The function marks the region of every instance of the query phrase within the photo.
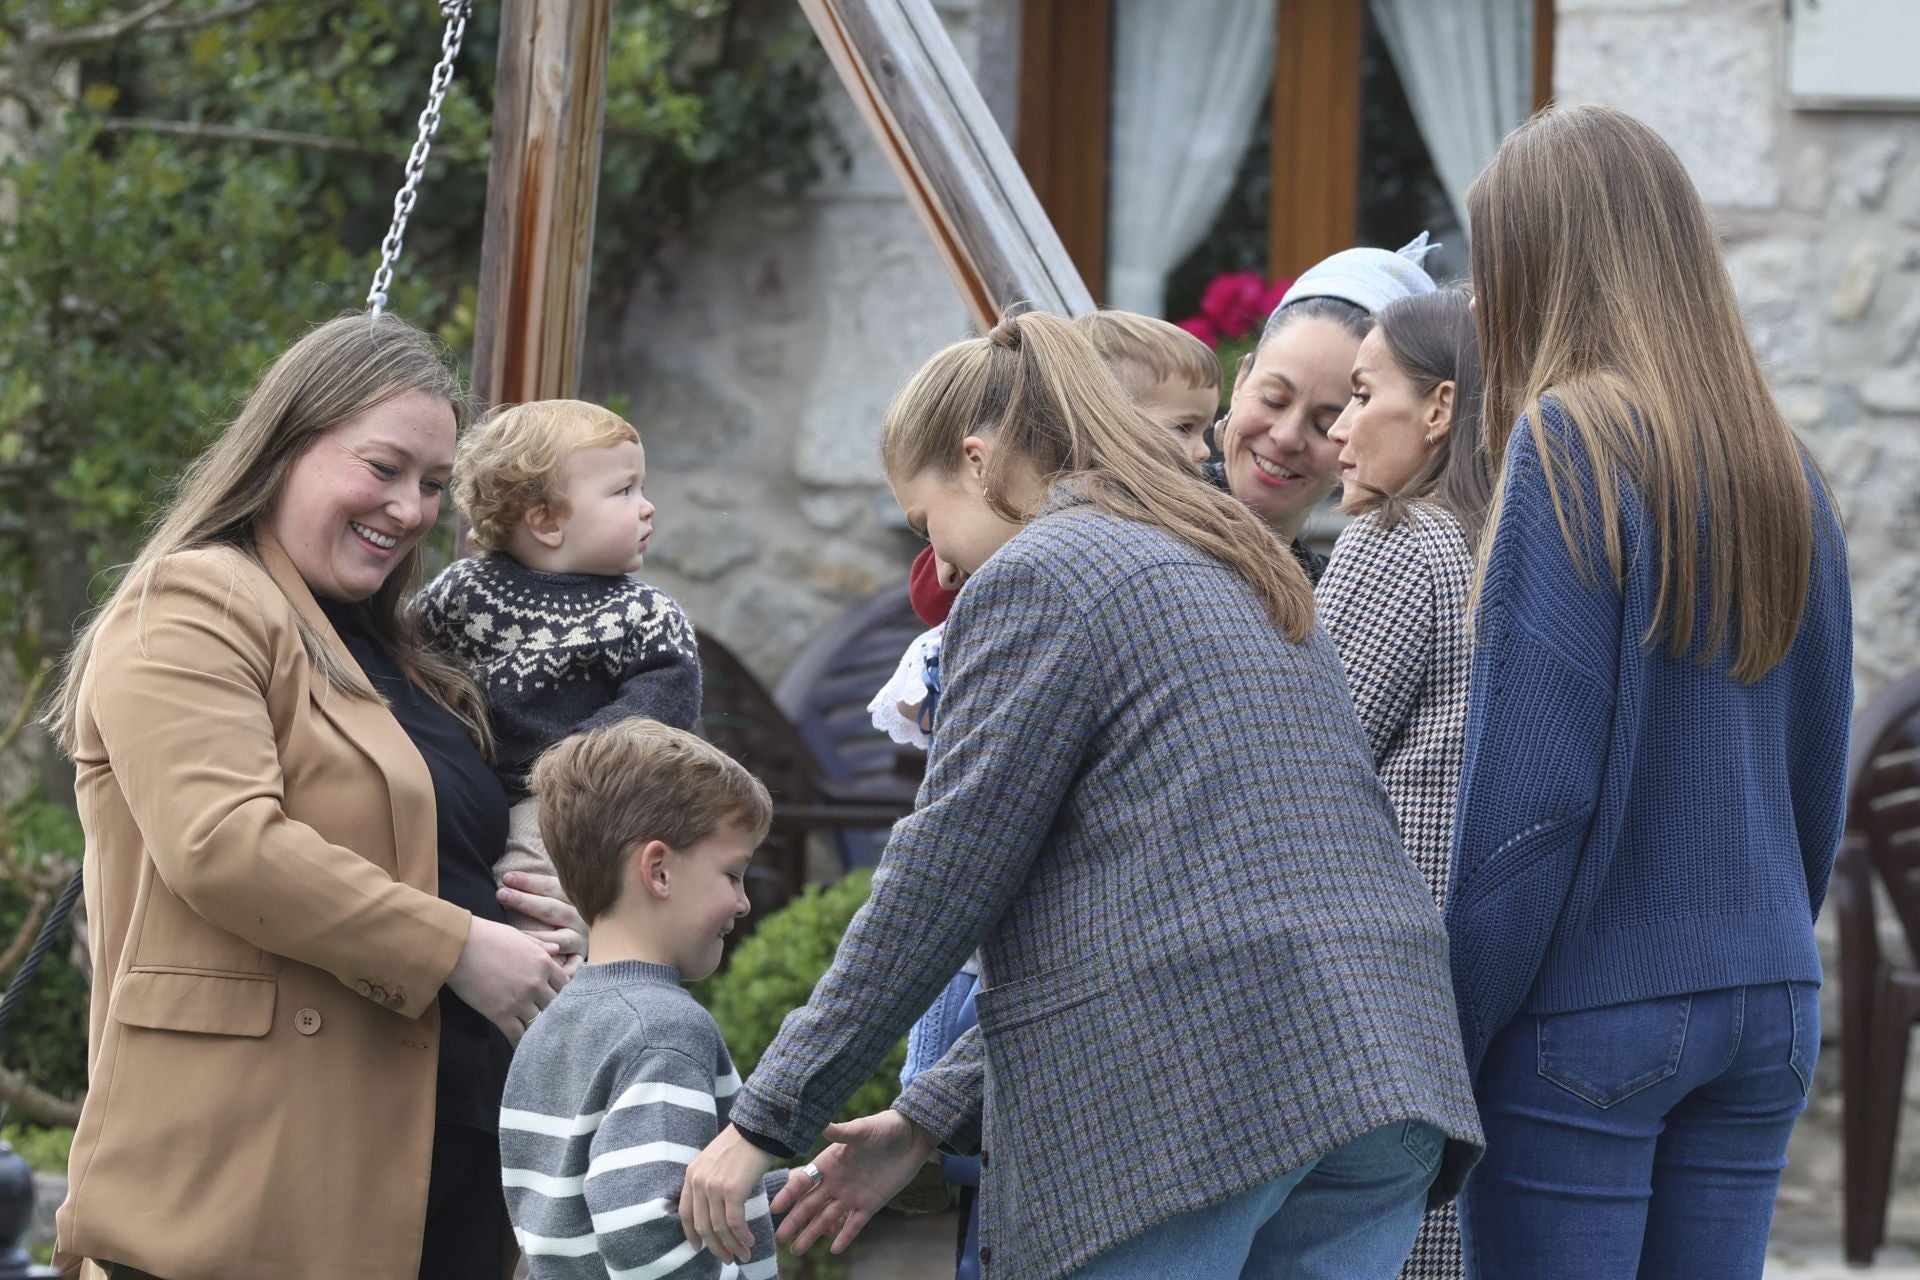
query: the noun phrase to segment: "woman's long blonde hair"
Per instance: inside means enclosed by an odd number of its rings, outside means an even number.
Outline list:
[[[294,461],[325,431],[398,396],[420,391],[446,401],[464,423],[467,401],[458,375],[438,341],[395,316],[344,315],[315,328],[269,366],[227,430],[182,472],[171,500],[147,542],[111,594],[78,635],[44,721],[57,742],[70,754],[75,750],[80,687],[103,619],[125,598],[135,592],[143,609],[168,556],[187,550],[227,545],[258,564],[257,523],[275,508]],[[490,747],[483,702],[477,686],[459,663],[424,646],[407,607],[421,577],[422,545],[417,544],[395,567],[375,595],[355,606],[363,625],[433,697],[462,720],[483,750]],[[357,666],[341,658],[318,631],[296,612],[302,642],[309,660],[329,686],[351,696],[374,698],[378,695]]]
[[[1314,624],[1311,588],[1294,557],[1247,507],[1201,481],[1172,438],[1134,405],[1090,342],[1067,321],[1040,312],[1007,313],[987,337],[957,342],[930,358],[889,406],[883,432],[883,461],[890,476],[905,479],[926,473],[949,478],[959,470],[967,436],[991,437],[996,444],[986,474],[987,503],[1003,518],[1022,523],[1037,514],[1009,503],[1009,469],[1027,464],[1049,485],[1069,480],[1086,499],[1119,516],[1158,528],[1229,565],[1250,583],[1285,636],[1299,643]]]
[[[1745,330],[1708,215],[1676,154],[1653,130],[1619,111],[1593,106],[1549,108],[1509,135],[1468,194],[1488,451],[1502,477],[1486,527],[1496,529],[1505,490],[1504,459],[1514,423],[1527,414],[1561,531],[1576,565],[1591,574],[1587,549],[1600,539],[1617,582],[1635,549],[1622,546],[1619,518],[1622,483],[1636,485],[1657,538],[1661,581],[1645,643],[1708,665],[1733,646],[1732,676],[1755,682],[1786,655],[1798,630],[1808,591],[1813,542],[1812,496],[1799,445],[1773,400]],[[1540,409],[1545,396],[1558,400],[1592,466],[1600,510],[1588,513],[1577,473],[1544,432]],[[1705,617],[1696,608],[1705,574]]]

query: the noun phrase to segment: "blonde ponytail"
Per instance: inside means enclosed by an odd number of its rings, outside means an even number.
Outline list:
[[[1296,560],[1261,520],[1240,502],[1206,484],[1193,471],[1173,439],[1136,407],[1092,345],[1068,321],[1040,312],[1007,313],[986,337],[955,343],[929,360],[890,405],[883,433],[883,459],[889,475],[905,479],[929,471],[944,478],[958,471],[965,437],[978,435],[996,440],[986,479],[988,502],[1003,518],[1024,522],[1037,513],[1011,506],[1008,467],[1031,466],[1049,486],[1068,482],[1089,501],[1118,516],[1160,529],[1230,566],[1252,585],[1278,628],[1293,642],[1304,640],[1314,623],[1312,589]]]

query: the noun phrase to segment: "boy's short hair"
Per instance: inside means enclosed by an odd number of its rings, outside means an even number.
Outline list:
[[[1077,317],[1073,322],[1099,353],[1131,396],[1138,400],[1162,381],[1183,380],[1192,388],[1219,391],[1223,379],[1217,354],[1196,336],[1165,320],[1127,311],[1103,310]]]
[[[532,507],[543,504],[558,510],[564,509],[563,465],[576,450],[640,442],[636,428],[607,408],[585,401],[560,399],[528,402],[496,411],[467,432],[457,447],[452,490],[455,503],[471,527],[472,542],[486,551],[505,550],[513,530]]]
[[[609,910],[620,896],[622,873],[631,851],[655,839],[682,853],[731,824],[759,845],[771,826],[772,804],[765,786],[733,758],[693,734],[637,716],[570,737],[543,753],[530,772],[529,787],[539,802],[539,830],[566,894],[589,924]]]

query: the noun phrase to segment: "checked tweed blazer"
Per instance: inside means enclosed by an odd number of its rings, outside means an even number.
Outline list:
[[[1406,850],[1425,877],[1436,903],[1443,906],[1451,861],[1453,818],[1464,747],[1471,655],[1465,610],[1474,564],[1461,525],[1451,513],[1436,505],[1420,504],[1393,530],[1382,526],[1376,513],[1359,517],[1340,535],[1327,571],[1315,593],[1321,623],[1337,647],[1378,773],[1398,818]]]
[[[1397,815],[1408,855],[1425,878],[1437,904],[1443,904],[1451,863],[1453,818],[1463,756],[1472,657],[1465,609],[1474,563],[1464,532],[1454,514],[1435,504],[1412,505],[1405,520],[1389,530],[1375,514],[1361,515],[1341,535],[1315,595],[1321,623],[1338,649],[1379,775]],[[1462,1280],[1465,1274],[1454,1205],[1436,1206],[1427,1216],[1401,1276],[1403,1280]]]
[[[1241,577],[1183,542],[1055,491],[1047,509],[969,579],[951,613],[943,651],[943,716],[915,813],[895,826],[872,891],[806,1006],[790,1014],[733,1107],[737,1126],[802,1151],[975,949],[983,950],[979,1024],[895,1103],[953,1151],[982,1153],[982,1264],[988,1275],[1050,1280],[1156,1223],[1274,1179],[1379,1126],[1416,1118],[1449,1135],[1433,1196],[1455,1193],[1482,1141],[1459,1038],[1440,915],[1403,849],[1332,644],[1317,628],[1301,645],[1286,641]]]

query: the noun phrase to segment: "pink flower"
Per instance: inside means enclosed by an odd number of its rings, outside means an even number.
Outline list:
[[[1216,347],[1220,340],[1220,334],[1212,322],[1203,315],[1195,315],[1177,322],[1177,326],[1193,335],[1210,348]]]
[[[1266,288],[1260,303],[1263,321],[1278,307],[1284,295],[1294,282],[1294,278],[1279,278]]]
[[[1257,272],[1238,272],[1222,274],[1209,283],[1200,302],[1200,311],[1225,337],[1234,338],[1243,336],[1265,319],[1266,311],[1261,304],[1267,290],[1266,283]]]

